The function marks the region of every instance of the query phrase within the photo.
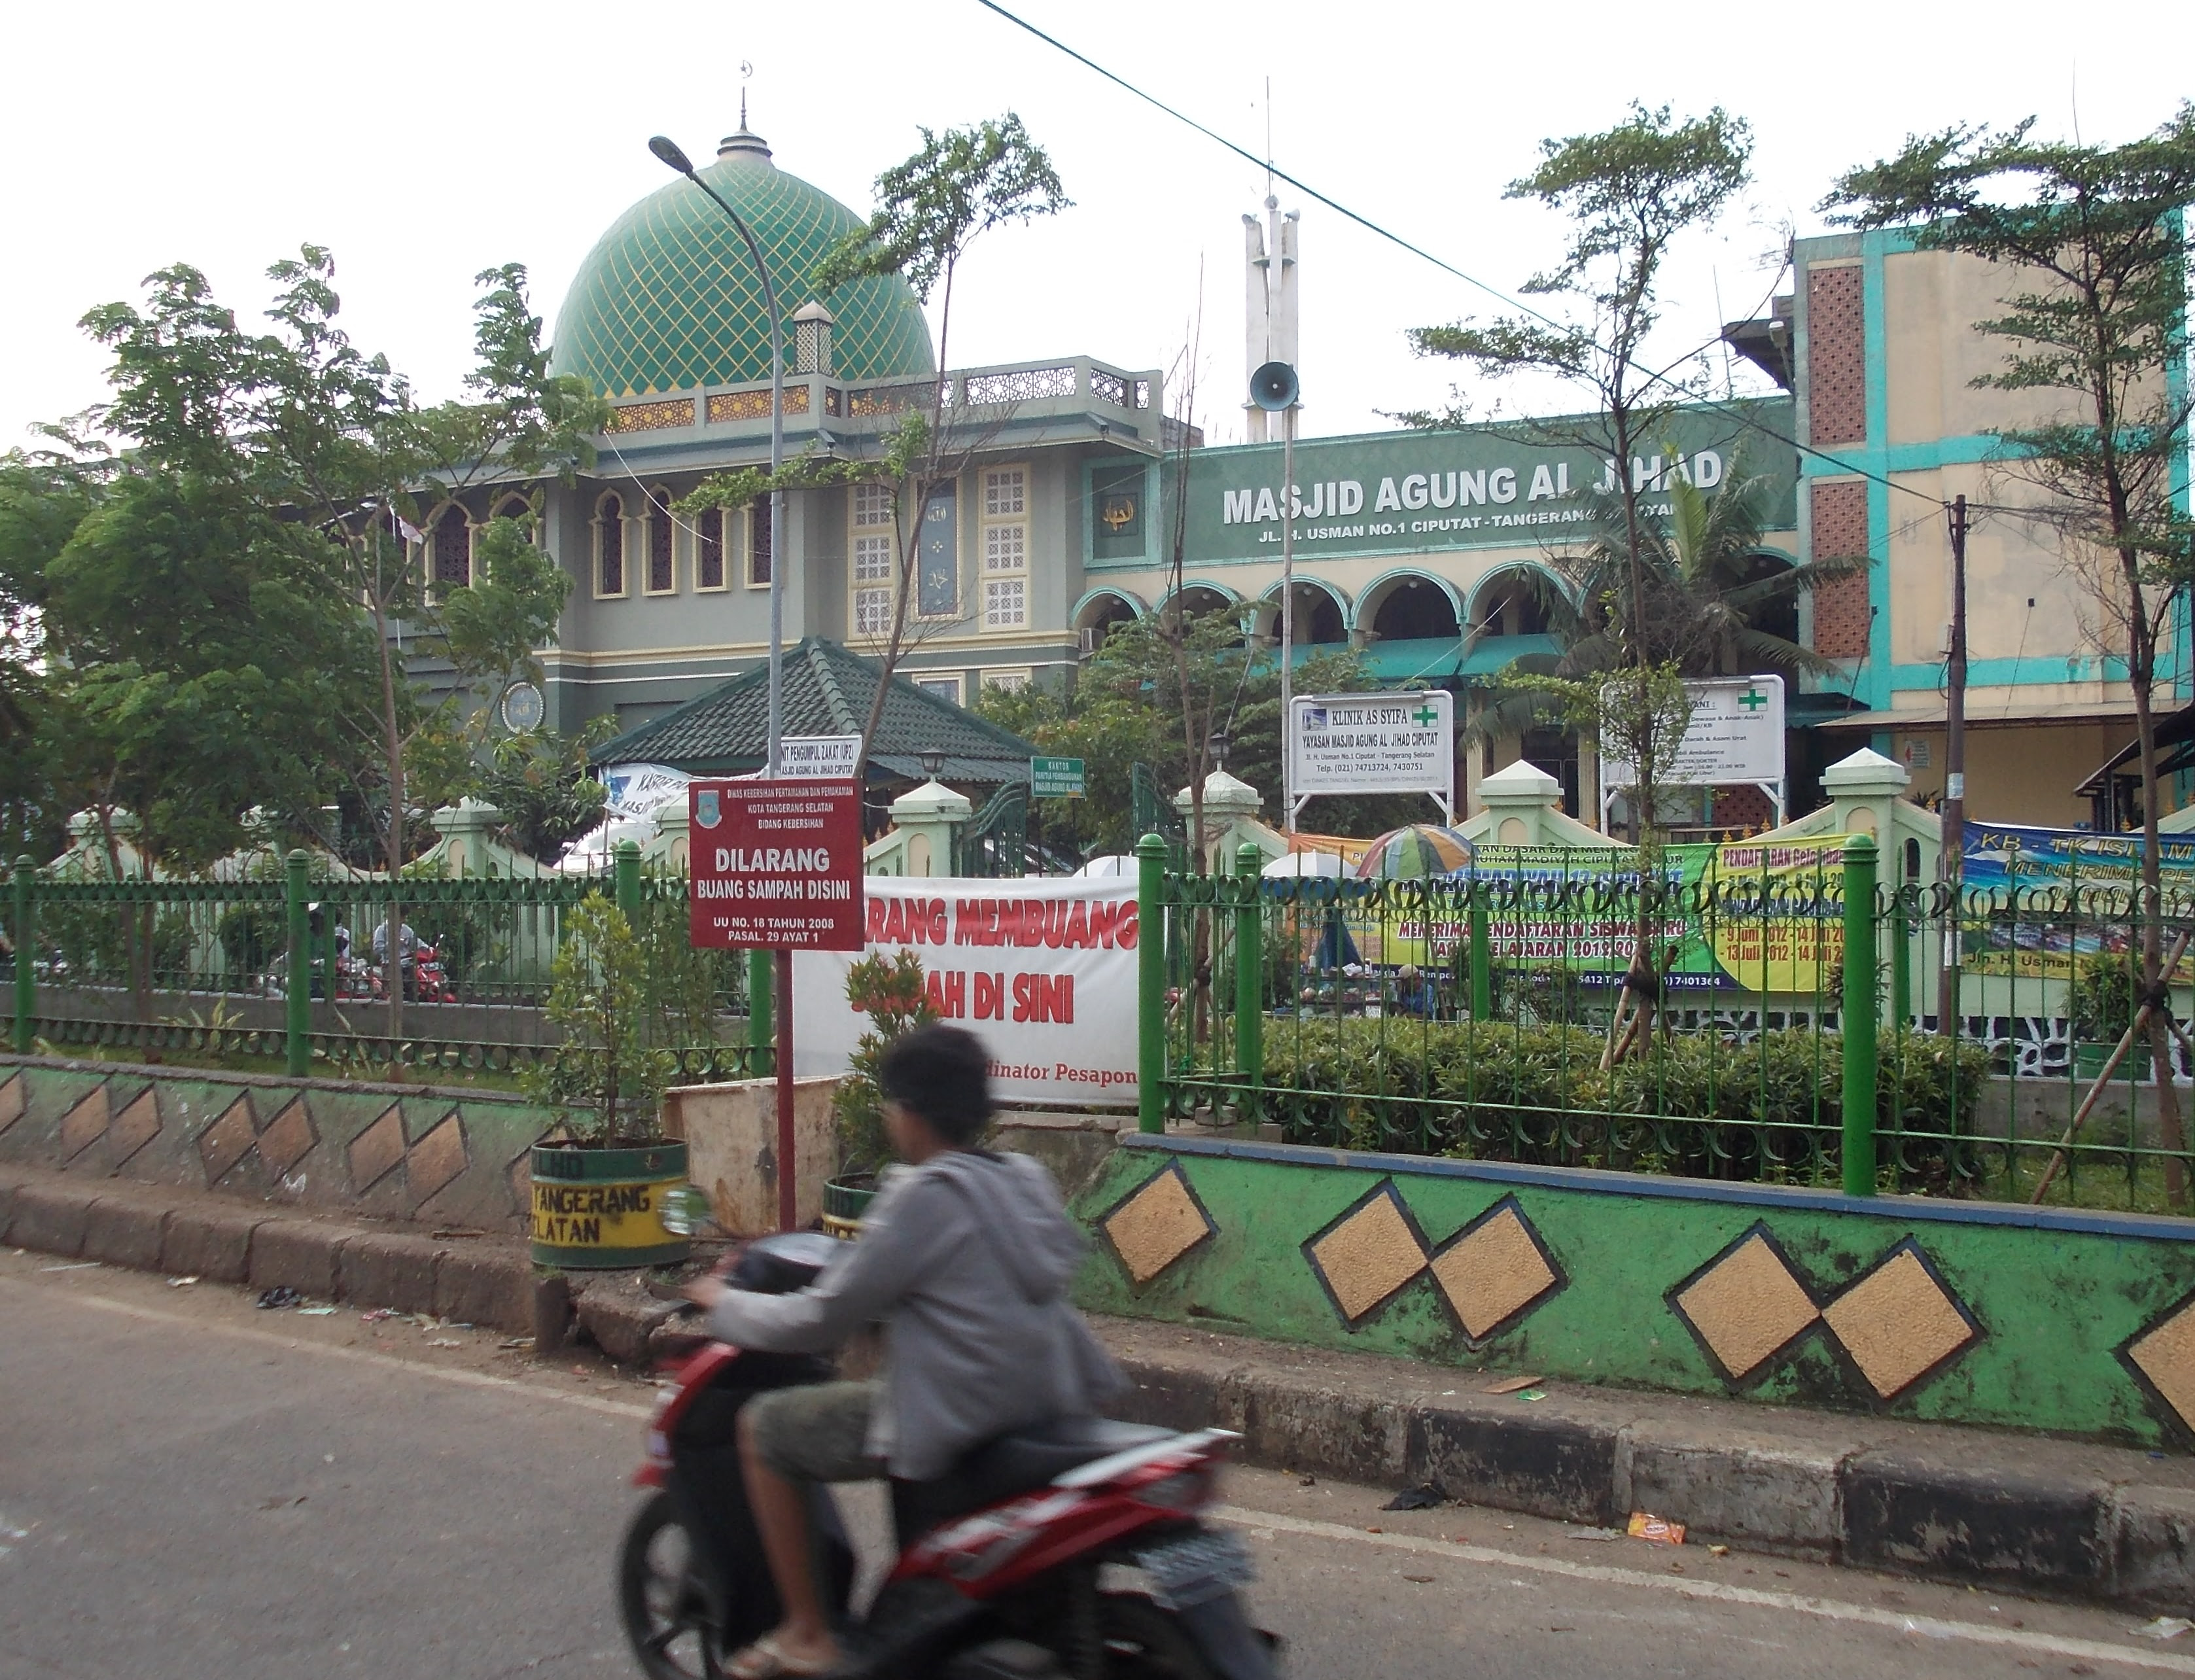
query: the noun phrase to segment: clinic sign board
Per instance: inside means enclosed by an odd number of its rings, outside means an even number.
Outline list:
[[[1453,696],[1445,690],[1293,697],[1290,715],[1291,791],[1299,801],[1318,794],[1426,793],[1452,807],[1455,768]]]
[[[1683,740],[1660,778],[1663,786],[1690,787],[1781,782],[1786,770],[1785,691],[1781,676],[1765,675],[1749,677],[1687,680],[1684,685],[1692,701],[1692,711]],[[1612,744],[1604,748],[1602,777],[1604,787],[1613,790],[1632,785],[1636,770]]]
[[[1597,490],[1613,489],[1619,470],[1639,492],[1647,517],[1668,517],[1670,486],[1683,481],[1707,492],[1742,479],[1760,478],[1766,530],[1795,527],[1796,451],[1787,442],[1795,423],[1790,398],[1691,406],[1673,411],[1656,443],[1637,446],[1622,463],[1593,444],[1598,420],[1517,422],[1296,441],[1293,492],[1283,492],[1280,444],[1189,452],[1184,549],[1201,564],[1279,560],[1285,517],[1292,515],[1295,560],[1443,552],[1463,547],[1560,547],[1591,540]]]
[[[688,784],[690,941],[695,947],[859,951],[866,941],[861,784],[851,780],[700,780]]]

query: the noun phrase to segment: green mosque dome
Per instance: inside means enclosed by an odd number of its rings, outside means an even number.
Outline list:
[[[763,291],[746,244],[724,213],[689,181],[680,178],[637,203],[608,229],[582,263],[556,325],[552,362],[555,372],[583,376],[611,399],[767,379],[771,376],[769,323]],[[792,316],[817,295],[811,275],[818,262],[837,239],[865,226],[863,219],[823,192],[775,168],[769,148],[743,124],[698,175],[747,221],[764,253],[778,290],[788,373],[794,367]],[[864,380],[928,375],[936,368],[927,324],[910,286],[895,275],[850,282],[822,300],[832,314],[832,372],[838,379]]]

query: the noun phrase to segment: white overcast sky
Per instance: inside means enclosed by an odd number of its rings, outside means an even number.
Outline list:
[[[307,240],[332,247],[353,337],[389,354],[429,397],[454,394],[467,363],[472,275],[508,260],[529,265],[537,308],[551,325],[574,268],[609,222],[666,178],[644,143],[663,130],[701,158],[736,121],[743,61],[752,65],[751,119],[786,167],[866,214],[875,174],[914,149],[917,124],[948,127],[1015,108],[1051,153],[1076,206],[1051,223],[988,235],[963,271],[949,353],[956,366],[1086,353],[1132,368],[1168,367],[1183,351],[1202,297],[1200,417],[1214,442],[1241,437],[1242,215],[1263,198],[1263,174],[968,0],[843,0],[832,6],[487,4],[468,0],[71,6],[20,0],[7,24],[9,92],[0,106],[11,259],[0,268],[0,446],[101,398],[102,358],[73,324],[94,303],[134,296],[142,275],[177,260],[199,265],[240,311],[264,307],[264,266]],[[1671,342],[1697,340],[1763,302],[1784,229],[1823,231],[1814,207],[1839,170],[1884,154],[1914,129],[2037,115],[2046,133],[2117,141],[2162,123],[2184,93],[2195,29],[2183,0],[2125,0],[2092,60],[2073,59],[2062,3],[1684,4],[1220,3],[1220,0],[1018,0],[1022,15],[1254,151],[1263,150],[1270,76],[1273,151],[1283,168],[1492,285],[1512,288],[1553,251],[1560,226],[1537,207],[1502,201],[1502,185],[1532,164],[1538,140],[1607,126],[1633,97],[1693,113],[1719,102],[1754,125],[1756,181],[1744,204],[1679,255],[1668,291]],[[1484,296],[1282,185],[1282,206],[1304,209],[1301,366],[1308,435],[1383,428],[1380,411],[1440,403],[1454,371],[1412,358],[1404,329],[1486,311]],[[1548,394],[1508,393],[1510,411]]]

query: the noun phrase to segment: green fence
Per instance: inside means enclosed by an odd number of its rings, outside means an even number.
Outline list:
[[[2103,1073],[2135,1016],[2142,920],[2135,891],[2061,881],[1963,893],[1908,879],[1879,885],[1872,839],[1839,836],[1827,843],[1670,849],[1661,874],[1645,881],[1594,853],[1515,853],[1481,847],[1469,874],[1412,880],[1259,879],[1254,848],[1224,877],[1178,873],[1154,837],[1140,845],[1144,943],[1143,1129],[1190,1117],[1278,1125],[1283,1141],[1334,1148],[1883,1191],[2165,1210],[2180,1208],[2192,1164],[2185,1126],[2162,1113],[2146,1038]],[[2168,952],[2195,931],[2195,904],[2169,894],[2156,918]],[[2175,1030],[2175,1108],[2188,1108],[2188,1046]],[[1632,970],[1643,938],[1652,970]]]
[[[689,947],[685,878],[643,873],[630,845],[602,874],[533,877],[354,879],[334,877],[305,852],[291,853],[279,876],[240,880],[60,880],[19,859],[9,898],[14,1048],[88,1046],[280,1060],[289,1073],[406,1065],[500,1071],[521,1067],[553,1050],[559,1036],[543,1011],[565,915],[592,892],[614,896],[647,946],[662,1018],[673,1019],[682,1077],[696,1080],[744,1077],[769,1068],[767,968],[751,1010],[752,962]],[[398,962],[388,962],[393,926]]]

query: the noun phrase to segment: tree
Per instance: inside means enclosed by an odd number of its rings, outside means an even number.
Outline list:
[[[1178,641],[1148,617],[1115,625],[1071,688],[1035,683],[1018,691],[987,688],[977,702],[977,711],[1055,753],[1084,759],[1087,796],[1084,801],[1039,801],[1051,824],[1077,825],[1092,852],[1131,852],[1136,841],[1131,791],[1133,765],[1148,765],[1167,791],[1192,783],[1200,762],[1185,739],[1179,720],[1190,712],[1229,734],[1228,770],[1272,800],[1281,788],[1279,670],[1272,647],[1256,637],[1245,637],[1231,613],[1184,613]],[[1426,802],[1409,795],[1322,799],[1316,808],[1327,831],[1365,837],[1426,815]],[[1307,691],[1346,692],[1372,686],[1360,659],[1352,653],[1322,653],[1306,660],[1297,673]]]
[[[1662,314],[1656,290],[1672,245],[1680,235],[1710,223],[1748,181],[1751,141],[1749,126],[1715,106],[1703,118],[1674,123],[1668,106],[1651,111],[1634,103],[1630,118],[1602,133],[1542,141],[1541,166],[1510,184],[1505,197],[1535,199],[1571,218],[1571,239],[1558,265],[1524,283],[1526,295],[1570,300],[1565,319],[1539,314],[1415,330],[1410,338],[1420,354],[1463,360],[1488,375],[1553,374],[1588,393],[1593,411],[1575,421],[1535,423],[1547,440],[1590,448],[1610,463],[1604,494],[1611,500],[1622,562],[1610,580],[1617,594],[1643,601],[1651,567],[1642,494],[1650,475],[1659,477],[1659,440],[1677,406],[1704,388],[1697,346],[1657,366],[1646,359]],[[1642,673],[1629,716],[1650,731],[1662,711],[1648,702],[1646,670],[1671,661],[1674,651],[1658,640],[1654,613],[1621,607],[1610,618],[1623,638],[1620,664]],[[1644,741],[1631,759],[1643,768],[1662,757],[1659,743]],[[1460,417],[1408,416],[1421,423],[1454,423]],[[1637,457],[1643,446],[1656,451],[1651,462]]]
[[[441,653],[461,686],[487,690],[524,668],[553,629],[570,584],[553,564],[527,554],[531,520],[490,521],[481,536],[485,576],[478,595],[431,590],[417,542],[429,511],[475,486],[569,475],[592,459],[587,439],[602,425],[604,406],[580,380],[552,377],[518,265],[485,271],[475,308],[476,363],[464,399],[421,408],[384,358],[360,353],[336,324],[340,308],[329,254],[310,246],[268,270],[278,286],[270,333],[245,334],[198,271],[181,264],[152,276],[146,308],[110,303],[85,317],[87,330],[113,351],[112,400],[98,415],[147,469],[184,477],[233,496],[291,549],[300,572],[321,580],[320,600],[368,629],[375,670],[375,702],[349,713],[355,765],[377,765],[384,866],[395,875],[407,860],[406,743],[427,711],[406,663],[422,653]],[[402,906],[390,904],[390,1031],[400,1029],[402,989],[395,971]]]
[[[1682,735],[1679,710],[1662,703],[1674,653],[1656,636],[1655,616],[1645,607],[1650,567],[1641,492],[1660,463],[1638,458],[1635,451],[1661,436],[1675,406],[1703,388],[1699,346],[1657,365],[1649,361],[1650,342],[1662,319],[1657,288],[1674,241],[1713,221],[1749,179],[1750,129],[1718,106],[1702,118],[1674,123],[1668,106],[1651,111],[1634,102],[1630,118],[1604,132],[1542,141],[1540,167],[1510,184],[1505,197],[1535,199],[1570,217],[1570,240],[1558,264],[1524,284],[1527,296],[1567,298],[1570,307],[1562,320],[1541,314],[1418,330],[1411,337],[1420,353],[1461,359],[1489,375],[1552,374],[1587,392],[1593,411],[1579,421],[1540,424],[1547,439],[1591,448],[1609,463],[1605,492],[1615,507],[1622,561],[1611,583],[1633,604],[1614,612],[1630,694],[1604,702],[1602,727],[1616,733],[1637,778],[1632,838],[1642,845],[1642,878],[1656,843],[1650,822],[1658,775]],[[1651,909],[1642,892],[1627,999],[1637,994],[1650,1015],[1661,988],[1650,948]]]
[[[1070,204],[1048,155],[1031,137],[1018,116],[1009,111],[1003,118],[940,133],[922,127],[922,147],[878,176],[879,207],[864,229],[841,240],[826,255],[814,278],[826,293],[856,278],[893,274],[904,278],[925,304],[939,296],[938,368],[927,421],[910,414],[888,440],[882,473],[873,476],[892,492],[898,554],[890,625],[879,653],[882,670],[861,740],[863,764],[881,717],[890,679],[903,659],[917,627],[922,527],[936,491],[957,479],[996,429],[994,425],[973,434],[958,415],[948,416],[948,354],[953,284],[959,266],[974,241],[994,228],[1055,215]],[[963,389],[952,393],[955,409],[971,406]]]
[[[2195,102],[2148,135],[2115,147],[2036,140],[2032,118],[2002,133],[1963,126],[1911,138],[1898,155],[1846,173],[1823,206],[1862,228],[1911,226],[1916,247],[1975,256],[2004,269],[2003,314],[1977,325],[2008,346],[1999,369],[1973,382],[1985,388],[2060,394],[2064,407],[2042,423],[1996,429],[2006,449],[2001,469],[2041,493],[2029,516],[2055,533],[2068,566],[2089,578],[2100,611],[2120,636],[2135,714],[2143,802],[2142,941],[2144,990],[2154,992],[2161,980],[2159,787],[2154,708],[2159,642],[2195,575],[2195,540],[2175,481],[2188,452],[2189,393],[2172,375],[2185,354],[2186,280],[2184,209],[2195,197]],[[2158,1087],[2170,1200],[2184,1197],[2178,1101],[2161,1073]],[[2169,1068],[2170,1025],[2161,1010],[2152,1015],[2153,1065]]]

